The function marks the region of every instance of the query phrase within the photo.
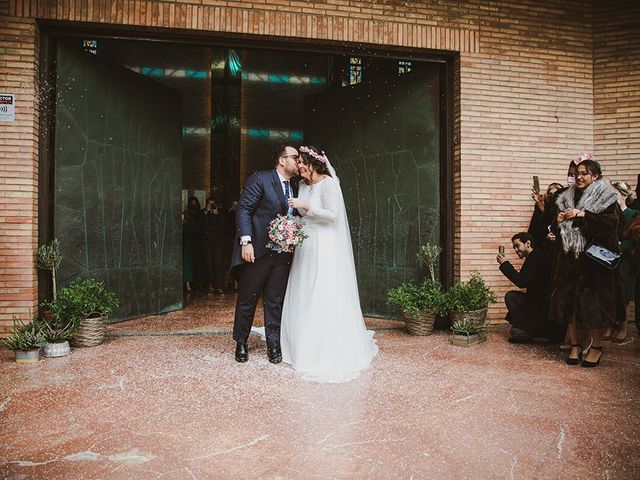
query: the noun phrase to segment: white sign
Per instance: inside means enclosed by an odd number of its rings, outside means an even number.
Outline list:
[[[15,94],[8,94],[0,93],[0,121],[13,122],[15,121]]]

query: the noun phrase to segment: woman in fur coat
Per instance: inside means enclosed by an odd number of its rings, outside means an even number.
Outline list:
[[[588,154],[581,154],[575,162],[577,166],[576,183],[558,197],[557,204],[559,212],[556,218],[556,236],[559,242],[551,295],[550,316],[557,321],[568,324],[568,331],[572,347],[566,362],[571,365],[580,364],[584,367],[594,367],[599,364],[602,353],[601,339],[604,331],[624,318],[625,311],[621,276],[618,270],[610,270],[587,257],[584,252],[592,242],[619,254],[618,220],[620,215],[616,191],[607,181],[603,180],[600,165]],[[578,330],[585,330],[592,340],[584,351],[578,340]]]

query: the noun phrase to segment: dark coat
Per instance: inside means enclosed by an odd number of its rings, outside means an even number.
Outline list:
[[[551,259],[555,247],[554,242],[550,242],[546,237],[549,232],[548,228],[553,222],[558,212],[556,202],[558,194],[565,190],[562,189],[549,198],[545,200],[545,206],[544,213],[541,212],[537,204],[535,205],[528,231],[533,237],[533,247],[539,249]]]
[[[631,223],[640,213],[640,211],[628,207],[621,215],[620,222],[622,234],[620,247],[622,252],[622,258],[619,266],[621,270],[623,279],[625,303],[634,300],[637,278],[640,271],[640,255],[637,254],[637,247],[633,239],[625,235],[627,228]]]
[[[549,273],[550,264],[546,256],[539,250],[534,248],[531,253],[527,256],[519,272],[513,266],[510,262],[503,262],[500,266],[500,271],[513,283],[518,287],[527,289],[527,296],[536,310],[543,312],[546,317],[548,301]]]
[[[527,288],[527,293],[510,291],[504,296],[508,311],[506,319],[509,323],[533,336],[548,338],[554,341],[560,341],[564,335],[564,330],[559,324],[548,319],[550,263],[546,255],[539,249],[534,249],[526,258],[519,272],[513,266],[510,262],[503,262],[500,266],[501,272],[513,283],[520,288]]]
[[[207,213],[205,209],[202,218],[202,247],[206,249],[217,248],[223,248],[226,246],[227,234],[227,222],[225,214],[222,211],[217,214],[211,213]]]
[[[250,235],[256,260],[267,253],[269,223],[279,214],[286,214],[288,209],[285,200],[279,177],[275,169],[272,170],[254,172],[245,182],[238,204],[238,209],[236,213],[236,230],[232,257],[231,268],[243,264],[239,242],[240,237]],[[295,186],[292,182],[293,195],[297,194]]]
[[[562,323],[569,323],[575,313],[577,328],[604,328],[612,326],[626,317],[621,276],[619,270],[610,270],[585,256],[584,251],[576,259],[573,252],[564,253],[559,229],[555,228],[554,232],[557,238],[556,258],[553,275],[549,314],[552,319]],[[596,243],[612,251],[619,253],[618,223],[620,214],[618,203],[613,203],[599,214],[586,211],[585,216],[573,220],[573,226],[578,228],[588,243]]]

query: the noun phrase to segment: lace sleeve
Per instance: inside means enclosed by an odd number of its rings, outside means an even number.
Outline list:
[[[321,196],[322,207],[313,206],[307,213],[307,218],[327,223],[335,223],[338,215],[342,207],[342,201],[339,187],[335,179],[330,177],[323,181]]]

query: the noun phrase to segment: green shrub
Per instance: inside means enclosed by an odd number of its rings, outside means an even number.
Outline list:
[[[447,313],[445,305],[446,295],[442,290],[441,284],[436,281],[427,281],[419,285],[412,283],[405,283],[388,291],[388,299],[389,303],[400,308],[407,317],[414,318],[419,316],[426,311],[430,310],[442,315]]]
[[[77,279],[69,285],[61,289],[56,300],[44,304],[45,307],[50,309],[54,316],[54,328],[61,328],[70,322],[77,326],[86,318],[96,316],[109,315],[118,305],[118,300],[114,293],[108,290],[102,282],[97,282],[92,279],[83,280]]]
[[[447,306],[450,311],[471,311],[485,308],[491,303],[496,301],[495,294],[485,285],[484,281],[479,272],[474,271],[467,282],[460,282],[453,285],[447,293]]]

